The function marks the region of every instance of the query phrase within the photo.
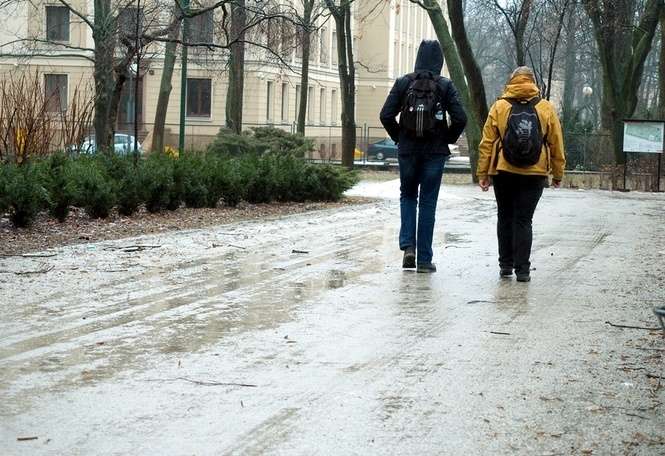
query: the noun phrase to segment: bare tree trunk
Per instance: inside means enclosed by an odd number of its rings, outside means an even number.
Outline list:
[[[301,38],[302,53],[301,76],[301,86],[298,115],[297,124],[297,132],[303,136],[305,133],[305,127],[307,115],[308,97],[309,93],[308,88],[309,82],[309,68],[311,48],[311,29],[312,13],[314,5],[314,0],[304,0],[304,5],[303,20]]]
[[[346,33],[343,34],[337,33],[345,37],[344,41],[346,54],[345,74],[342,93],[343,97],[342,120],[343,135],[342,144],[342,164],[349,168],[353,168],[357,137],[355,115],[355,65],[353,49],[353,37],[351,27],[351,8],[350,3],[347,3],[344,10],[345,26]]]
[[[119,64],[115,71],[116,75],[114,88],[112,94],[109,105],[109,113],[107,121],[115,130],[119,105],[123,88],[129,76],[128,64]],[[114,141],[112,135],[110,145],[111,146],[106,151],[111,152]]]
[[[550,101],[551,93],[551,89],[553,77],[554,66],[556,53],[560,39],[564,23],[566,13],[569,4],[569,0],[565,0],[562,9],[560,13],[558,24],[557,31],[554,42],[550,51],[550,56],[548,70],[548,75],[546,93],[546,99]]]
[[[176,20],[174,26],[170,31],[168,35],[169,42],[165,46],[165,52],[164,63],[157,104],[154,123],[152,149],[154,151],[160,153],[164,152],[165,132],[165,124],[169,101],[172,88],[172,80],[176,59],[177,44],[175,40],[178,38],[180,27],[180,21]]]
[[[246,23],[246,19],[245,0],[236,0],[232,8],[231,31],[231,39],[235,41],[231,45],[231,49],[229,63],[229,82],[226,103],[226,126],[239,135],[242,131],[242,117],[244,86],[244,68],[245,46],[244,40]]]
[[[488,109],[485,89],[481,71],[478,65],[468,39],[464,23],[464,14],[462,0],[447,0],[448,11],[451,27],[452,35],[455,42],[468,84],[470,92],[470,99],[478,121],[484,123],[488,115]]]
[[[564,68],[564,87],[562,112],[564,132],[569,131],[575,122],[575,117],[573,104],[575,95],[575,82],[577,54],[577,44],[575,40],[577,28],[577,2],[573,0],[567,22],[566,31],[566,52]]]
[[[660,14],[660,60],[658,63],[658,111],[661,120],[665,120],[665,9],[663,9]]]
[[[533,2],[533,0],[522,0],[520,11],[517,20],[515,34],[516,55],[518,67],[526,65],[524,36],[526,31]]]
[[[623,151],[623,120],[633,115],[637,106],[639,86],[643,75],[644,65],[652,45],[659,18],[663,10],[663,0],[647,0],[638,26],[633,29],[626,27],[625,19],[634,17],[636,2],[628,0],[621,0],[603,9],[599,5],[597,0],[583,0],[588,14],[592,21],[599,52],[603,76],[602,125],[611,135],[616,163],[622,164],[626,161]]]
[[[337,34],[338,69],[340,80],[340,88],[342,104],[341,116],[342,130],[342,164],[348,168],[352,168],[354,164],[354,154],[356,143],[355,100],[355,72],[353,48],[353,36],[351,30],[351,0],[342,0],[339,6],[334,5],[333,0],[324,0],[335,22]]]
[[[96,147],[100,150],[107,150],[112,146],[115,125],[109,122],[109,117],[111,113],[111,103],[114,85],[113,71],[109,70],[113,67],[115,47],[115,23],[113,19],[110,0],[94,0],[94,23],[93,38],[95,45],[94,77],[95,85],[95,110],[93,122],[94,126]]]
[[[469,150],[472,173],[472,179],[477,182],[477,177],[475,173],[478,157],[478,148],[481,140],[482,124],[485,120],[486,115],[481,119],[478,118],[480,107],[474,106],[464,72],[462,63],[456,47],[455,42],[450,34],[446,20],[441,9],[438,4],[437,0],[421,0],[429,16],[438,39],[441,45],[451,78],[457,89],[460,95],[462,103],[470,118],[465,131]],[[484,109],[487,110],[486,104]]]

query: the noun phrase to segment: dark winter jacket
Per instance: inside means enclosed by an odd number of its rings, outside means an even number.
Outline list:
[[[449,114],[451,121],[450,125],[446,122],[441,122],[440,133],[432,137],[424,139],[410,137],[400,127],[396,119],[397,115],[401,112],[411,80],[407,75],[397,79],[388,96],[380,114],[380,120],[389,135],[398,145],[399,154],[404,155],[414,153],[438,153],[446,155],[450,154],[448,145],[456,142],[463,131],[467,121],[467,117],[459,100],[458,93],[453,84],[449,79],[440,76],[443,65],[443,54],[438,41],[423,40],[419,48],[415,65],[415,72],[430,71],[435,77],[439,77],[438,82],[442,104],[445,110]]]

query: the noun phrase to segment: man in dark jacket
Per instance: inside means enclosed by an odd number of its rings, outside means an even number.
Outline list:
[[[459,100],[457,91],[450,80],[440,76],[443,64],[443,55],[439,42],[425,40],[420,44],[415,65],[415,72],[397,79],[380,113],[380,120],[390,136],[398,145],[401,192],[400,202],[401,216],[401,227],[399,237],[399,247],[404,251],[403,268],[417,268],[417,272],[435,272],[436,268],[432,263],[432,243],[437,201],[445,162],[450,154],[448,145],[455,143],[463,131],[467,118]],[[407,96],[413,90],[415,77],[428,77],[436,81],[437,99],[440,103],[441,112],[437,112],[433,131],[425,136],[415,135],[397,122],[396,117],[404,109]],[[443,111],[447,112],[451,121],[449,126]]]

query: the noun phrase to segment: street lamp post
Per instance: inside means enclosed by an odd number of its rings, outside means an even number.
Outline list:
[[[591,97],[593,93],[593,89],[589,85],[585,85],[582,90],[582,93],[584,98],[585,108],[589,109],[589,105]],[[584,130],[585,132],[585,137],[583,153],[583,168],[586,173],[587,169],[587,150],[589,129],[586,126]]]
[[[189,37],[189,21],[186,14],[189,12],[189,0],[182,0],[182,8],[185,14],[183,21],[183,43],[181,53],[181,82],[180,105],[179,145],[179,154],[182,155],[185,151],[185,132],[186,110],[187,78],[187,70],[188,48],[186,44]]]

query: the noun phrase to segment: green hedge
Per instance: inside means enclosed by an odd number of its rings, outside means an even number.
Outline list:
[[[276,154],[293,156],[303,158],[308,153],[314,151],[314,144],[312,140],[301,135],[288,133],[281,129],[270,127],[256,127],[239,135],[228,129],[222,128],[218,133],[215,139],[208,148],[208,152],[225,155],[239,155],[272,153]]]
[[[68,157],[63,154],[56,154],[42,160],[17,166],[12,164],[0,164],[0,214],[8,212],[12,222],[17,228],[29,225],[40,210],[48,210],[52,217],[64,222],[71,206],[82,207],[91,218],[106,218],[115,207],[122,215],[133,215],[143,204],[149,212],[178,209],[183,203],[191,208],[214,207],[222,204],[233,207],[243,200],[252,203],[319,201],[337,201],[357,180],[357,174],[336,166],[310,164],[293,155],[282,152],[250,153],[232,156],[215,151],[203,153],[188,153],[179,158],[155,154],[136,162],[133,157],[103,156]]]

